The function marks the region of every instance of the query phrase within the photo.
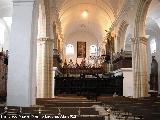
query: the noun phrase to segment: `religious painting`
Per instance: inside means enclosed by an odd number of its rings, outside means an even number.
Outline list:
[[[85,58],[86,56],[86,42],[77,42],[77,58]]]

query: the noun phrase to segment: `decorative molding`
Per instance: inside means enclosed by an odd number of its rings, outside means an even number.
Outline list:
[[[30,2],[34,2],[36,0],[13,0],[14,3],[23,3]]]
[[[36,0],[13,0],[13,6],[19,6],[19,4],[32,3],[36,2],[34,1]]]
[[[115,20],[111,26],[110,29],[111,32],[114,28],[115,27],[116,27],[120,21],[124,18],[126,17],[123,17],[127,15],[129,10],[134,7],[136,2],[132,0],[128,0],[128,2],[127,0],[118,14]]]
[[[133,71],[133,68],[122,68],[119,70],[124,71]]]
[[[141,43],[147,45],[147,38],[143,37],[138,37],[134,38],[131,38],[131,41],[134,43],[132,44],[137,44]]]
[[[40,38],[36,40],[39,42],[43,42],[50,41],[54,41],[54,40],[47,37],[43,37],[45,38]]]

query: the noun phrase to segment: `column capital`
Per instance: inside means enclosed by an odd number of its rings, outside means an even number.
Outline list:
[[[141,43],[147,45],[147,38],[145,37],[133,37],[135,38],[131,38],[131,41],[134,43],[132,44],[137,44]]]
[[[30,2],[34,2],[36,0],[13,0],[14,3],[23,3]]]
[[[47,37],[42,37],[44,38],[38,38],[37,41],[40,42],[52,41],[54,40]]]
[[[15,7],[20,6],[18,7],[22,6],[27,5],[25,4],[33,6],[35,2],[35,0],[13,0],[13,6],[17,6]]]

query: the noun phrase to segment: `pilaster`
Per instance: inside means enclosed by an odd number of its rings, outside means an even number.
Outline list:
[[[52,93],[51,94],[52,88],[52,75],[53,59],[53,54],[52,56],[53,50],[53,40],[49,38],[41,38],[37,40],[37,97],[40,98],[47,98],[51,97]]]

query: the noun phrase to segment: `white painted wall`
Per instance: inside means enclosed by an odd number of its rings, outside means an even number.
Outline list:
[[[10,106],[29,106],[33,104],[31,99],[35,99],[35,97],[32,92],[32,91],[36,91],[32,88],[33,81],[32,80],[32,66],[33,60],[32,62],[33,53],[32,49],[34,46],[33,47],[32,34],[32,29],[31,31],[32,25],[32,17],[34,0],[33,1],[23,2],[24,1],[14,3],[13,21],[11,33],[10,48],[8,71],[7,91],[7,105]]]
[[[82,59],[80,58],[78,58],[77,57],[77,43],[78,41],[82,42],[86,42],[86,60],[88,60],[89,54],[90,45],[98,45],[98,41],[96,37],[93,35],[87,32],[82,31],[84,32],[82,32],[78,31],[80,32],[76,32],[69,35],[69,37],[65,38],[64,47],[64,55],[65,55],[64,59],[65,57],[68,63],[69,59],[72,59],[75,64],[76,58],[77,58],[77,63],[78,61],[79,65]],[[68,44],[72,44],[74,47],[74,55],[67,55],[66,57],[66,51],[65,46]]]
[[[35,21],[32,22],[32,32],[31,30],[32,34],[32,38],[30,39],[32,39],[31,43],[32,47],[31,50],[32,48],[31,57],[31,61],[32,63],[30,65],[31,69],[30,74],[31,72],[30,77],[30,81],[31,79],[30,86],[32,87],[30,93],[31,91],[31,104],[34,105],[36,104],[36,98],[35,100],[37,92],[36,76],[36,64],[37,60],[36,62],[37,58],[37,43],[38,27],[38,20],[39,12],[38,14],[39,5],[39,1],[35,1],[34,4],[33,12],[32,15],[33,13],[33,18],[31,18]]]
[[[132,68],[121,68],[121,71],[122,69],[124,79],[123,80],[123,96],[127,96],[126,97],[130,96],[134,96],[134,83],[133,79],[134,81],[133,76],[133,72]]]

